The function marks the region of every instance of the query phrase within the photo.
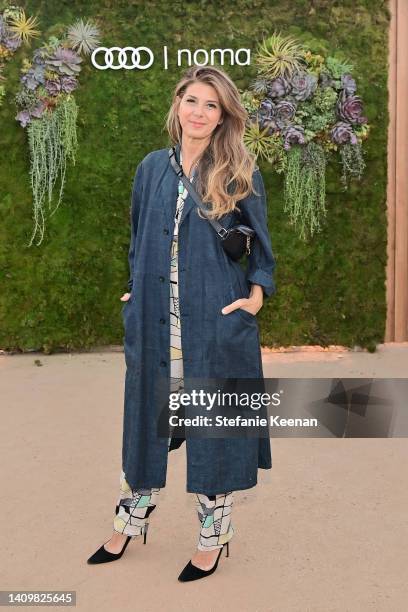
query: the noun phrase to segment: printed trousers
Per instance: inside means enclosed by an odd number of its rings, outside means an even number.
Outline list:
[[[195,498],[196,508],[200,525],[200,531],[197,546],[198,550],[207,551],[221,548],[223,544],[230,541],[234,533],[234,529],[231,522],[231,515],[233,500],[233,491],[223,494],[208,496],[204,494],[196,493]],[[115,531],[132,537],[136,537],[146,532],[148,528],[150,515],[157,506],[160,489],[158,488],[132,490],[126,480],[125,474],[122,469],[120,479],[120,496],[117,502],[113,526]]]

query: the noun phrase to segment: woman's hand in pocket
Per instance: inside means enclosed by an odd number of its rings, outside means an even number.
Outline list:
[[[130,299],[131,295],[131,293],[125,293],[120,299],[121,301],[126,302]]]
[[[263,304],[263,291],[261,286],[257,285],[252,285],[250,293],[249,298],[241,298],[231,303],[226,306],[221,310],[222,314],[228,314],[234,310],[240,308],[246,311],[255,316],[256,316],[257,312],[262,308]]]
[[[259,303],[254,301],[253,299],[247,298],[241,298],[223,307],[221,311],[224,315],[232,312],[239,309],[244,310],[255,316],[260,309]]]

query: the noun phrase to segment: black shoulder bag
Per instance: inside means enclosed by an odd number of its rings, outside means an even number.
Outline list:
[[[209,222],[217,233],[221,240],[221,244],[224,250],[233,260],[237,261],[246,253],[250,255],[251,241],[257,233],[252,228],[246,225],[239,224],[227,229],[222,226],[217,220],[208,218],[206,213],[207,209],[205,208],[192,184],[185,175],[176,158],[176,152],[173,146],[168,152],[171,164],[175,172],[179,177],[189,192],[195,203],[204,214]]]

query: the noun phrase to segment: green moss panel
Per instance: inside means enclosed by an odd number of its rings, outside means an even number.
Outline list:
[[[283,210],[283,179],[264,163],[260,163],[268,196],[270,232],[277,263],[276,275],[277,293],[266,301],[258,316],[262,344],[272,346],[308,344],[356,344],[373,349],[384,337],[386,311],[385,292],[386,240],[387,69],[389,14],[386,1],[374,0],[331,2],[324,0],[255,0],[172,2],[46,0],[25,2],[26,14],[38,15],[43,36],[30,47],[22,47],[4,69],[6,93],[0,112],[0,345],[1,349],[57,351],[123,343],[120,296],[126,291],[128,250],[130,234],[129,213],[131,187],[136,165],[147,152],[169,144],[163,126],[174,86],[185,67],[175,66],[176,48],[256,48],[257,41],[276,30],[318,43],[326,54],[340,50],[355,67],[354,75],[372,128],[369,139],[364,143],[366,167],[363,179],[342,192],[340,156],[331,160],[327,170],[327,219],[322,232],[307,243],[301,242]],[[79,148],[75,167],[68,165],[64,199],[57,213],[46,221],[46,234],[42,245],[27,247],[33,227],[28,151],[26,133],[15,120],[14,97],[19,87],[19,71],[23,60],[52,33],[57,35],[79,17],[96,19],[102,31],[103,45],[148,45],[157,55],[166,43],[172,60],[166,72],[158,60],[148,71],[98,71],[86,60],[75,96],[79,106],[78,129]],[[240,89],[247,87],[256,73],[255,67],[226,67]]]

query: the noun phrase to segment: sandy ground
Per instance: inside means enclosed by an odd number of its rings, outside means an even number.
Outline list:
[[[99,351],[93,353],[0,355],[0,384],[3,429],[1,465],[3,501],[1,508],[3,529],[0,582],[1,590],[76,590],[77,608],[82,611],[187,611],[287,612],[375,611],[406,612],[408,597],[408,446],[405,438],[381,439],[272,439],[273,470],[259,472],[259,484],[252,489],[235,493],[233,520],[235,531],[228,558],[223,556],[214,575],[197,583],[181,584],[176,577],[194,552],[199,527],[192,494],[185,492],[185,444],[169,456],[167,483],[151,521],[146,547],[139,539],[132,541],[120,561],[93,567],[85,563],[88,557],[110,537],[119,484],[125,366],[123,352],[117,350]],[[263,352],[265,377],[408,377],[408,344],[380,346],[378,352],[324,351]]]

